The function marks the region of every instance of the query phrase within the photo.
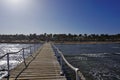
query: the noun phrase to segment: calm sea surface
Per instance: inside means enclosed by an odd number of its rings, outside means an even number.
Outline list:
[[[58,44],[60,45],[56,45],[63,53],[67,59],[73,66],[78,67],[83,74],[86,78],[86,80],[120,80],[120,44],[74,44],[70,45],[64,44]],[[75,80],[74,76],[74,72],[65,65],[65,72],[67,75],[68,80]]]

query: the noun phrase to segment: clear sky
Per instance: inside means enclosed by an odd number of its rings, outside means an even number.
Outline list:
[[[83,33],[92,34],[115,34],[120,33],[120,0],[0,0],[0,34],[26,34],[35,33],[39,34],[44,33],[65,33],[80,34],[78,33],[85,34]]]

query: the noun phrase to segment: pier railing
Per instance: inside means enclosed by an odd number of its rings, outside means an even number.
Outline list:
[[[76,79],[77,80],[86,80],[82,73],[80,72],[79,68],[77,68],[71,65],[66,59],[63,54],[56,46],[52,44],[52,45],[54,48],[55,50],[56,48],[57,54],[58,52],[60,56],[58,57],[60,57],[60,61],[61,69],[63,69],[63,60],[67,65],[67,66],[71,68],[71,69],[75,71]],[[61,74],[64,74],[62,70]]]
[[[30,47],[23,48],[16,52],[11,52],[7,53],[4,55],[0,57],[0,61],[5,61],[6,63],[6,65],[5,65],[1,68],[2,70],[0,70],[0,72],[3,71],[7,71],[7,75],[4,76],[8,79],[6,80],[9,80],[10,76],[10,70],[13,68],[15,68],[10,65],[10,62],[14,60],[15,61],[17,61],[17,63],[16,67],[19,63],[24,62],[25,69],[28,65],[29,63],[30,62],[26,62],[26,58],[30,56],[33,58],[34,58],[36,57],[31,54],[37,51],[37,49],[41,46],[39,45],[35,45],[35,44],[32,46],[28,46]],[[15,66],[15,65],[14,64],[14,66]],[[2,68],[3,68],[4,69],[2,69]]]

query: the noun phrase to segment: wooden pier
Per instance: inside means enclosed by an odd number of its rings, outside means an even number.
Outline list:
[[[19,73],[20,71],[21,68],[24,68],[24,62],[19,65],[19,66],[14,69],[10,71],[10,79],[8,80],[66,80],[65,76],[61,76],[60,74],[61,70],[61,68],[58,61],[57,60],[57,59],[52,48],[50,43],[45,43],[42,48],[43,49],[39,50],[37,55],[25,69],[20,73]],[[31,59],[29,58],[25,60],[27,61],[26,62]],[[17,79],[15,79],[16,77],[17,75]],[[20,74],[18,76],[18,73]]]

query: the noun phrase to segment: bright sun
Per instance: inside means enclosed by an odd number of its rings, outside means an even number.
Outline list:
[[[24,0],[8,0],[8,3],[12,5],[20,5],[24,3],[26,1]]]
[[[23,0],[9,0],[11,3],[16,4],[17,4]]]
[[[31,0],[2,0],[3,5],[9,10],[14,11],[18,11],[26,9],[29,5]]]
[[[2,0],[3,4],[5,4],[7,6],[14,6],[12,7],[22,6],[28,3],[28,0]]]

